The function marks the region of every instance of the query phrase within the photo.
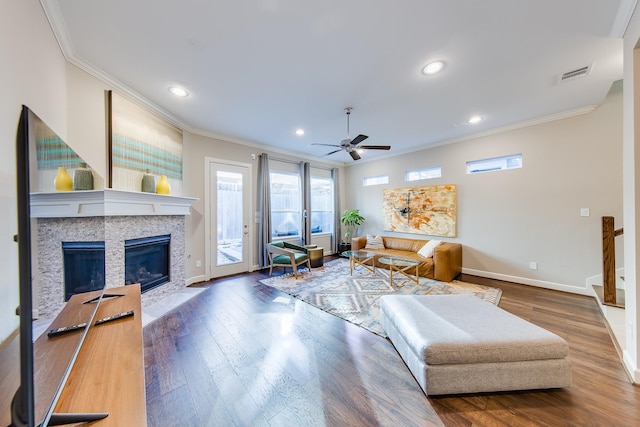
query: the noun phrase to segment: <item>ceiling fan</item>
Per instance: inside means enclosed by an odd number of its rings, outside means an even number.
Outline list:
[[[323,155],[326,156],[345,150],[355,160],[361,159],[358,150],[370,149],[381,150],[389,150],[391,146],[373,145],[358,145],[363,141],[367,139],[367,135],[360,134],[351,140],[349,137],[349,118],[353,108],[351,107],[346,107],[345,109],[347,117],[347,138],[341,141],[340,145],[332,144],[312,143],[312,145],[317,145],[338,147],[338,149]]]

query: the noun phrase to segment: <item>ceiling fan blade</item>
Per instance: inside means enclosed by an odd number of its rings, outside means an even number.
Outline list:
[[[374,145],[363,145],[358,147],[360,149],[364,149],[383,150],[390,150],[390,146]]]
[[[358,154],[356,150],[351,150],[353,151],[349,151],[349,153],[353,159],[353,160],[357,160],[361,159],[360,155]]]
[[[341,149],[336,150],[328,153],[323,156],[328,156],[335,153],[342,151],[343,151],[342,147]]]
[[[336,147],[341,147],[340,145],[332,144],[316,143],[312,143],[311,145],[327,146]]]
[[[350,143],[352,146],[356,145],[368,138],[368,136],[360,134],[361,135],[356,136]]]

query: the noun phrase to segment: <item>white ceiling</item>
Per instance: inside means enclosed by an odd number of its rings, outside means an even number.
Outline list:
[[[332,149],[310,143],[339,144],[347,135],[344,107],[355,107],[350,121],[351,138],[360,133],[370,136],[365,145],[391,145],[391,151],[370,151],[362,155],[363,161],[382,155],[393,155],[546,118],[582,112],[602,102],[613,82],[622,78],[622,34],[637,0],[323,0],[41,0],[67,59],[158,110],[190,132],[271,147],[280,151],[319,157]],[[588,65],[593,67],[590,75],[559,84],[560,74]],[[434,76],[421,75],[421,67],[434,58],[446,61],[444,71]],[[167,91],[171,84],[183,85],[191,95],[180,100]],[[341,152],[322,159],[351,164],[349,154]],[[464,123],[474,113],[486,118],[475,126]],[[302,138],[293,133],[300,127],[307,132]]]

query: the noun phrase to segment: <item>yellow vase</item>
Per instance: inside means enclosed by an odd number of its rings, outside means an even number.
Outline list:
[[[54,184],[56,191],[73,191],[73,181],[71,177],[67,172],[66,167],[58,167],[58,173],[54,180]]]
[[[168,181],[166,175],[162,175],[159,181],[156,186],[156,193],[159,194],[170,194],[171,189]]]

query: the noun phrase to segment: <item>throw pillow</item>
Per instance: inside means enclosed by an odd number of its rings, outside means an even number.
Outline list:
[[[385,249],[383,241],[381,236],[377,236],[367,235],[366,240],[366,244],[365,249]]]
[[[438,240],[429,240],[418,252],[418,254],[423,257],[428,258],[433,256],[434,251],[436,247],[442,243],[442,241]]]

